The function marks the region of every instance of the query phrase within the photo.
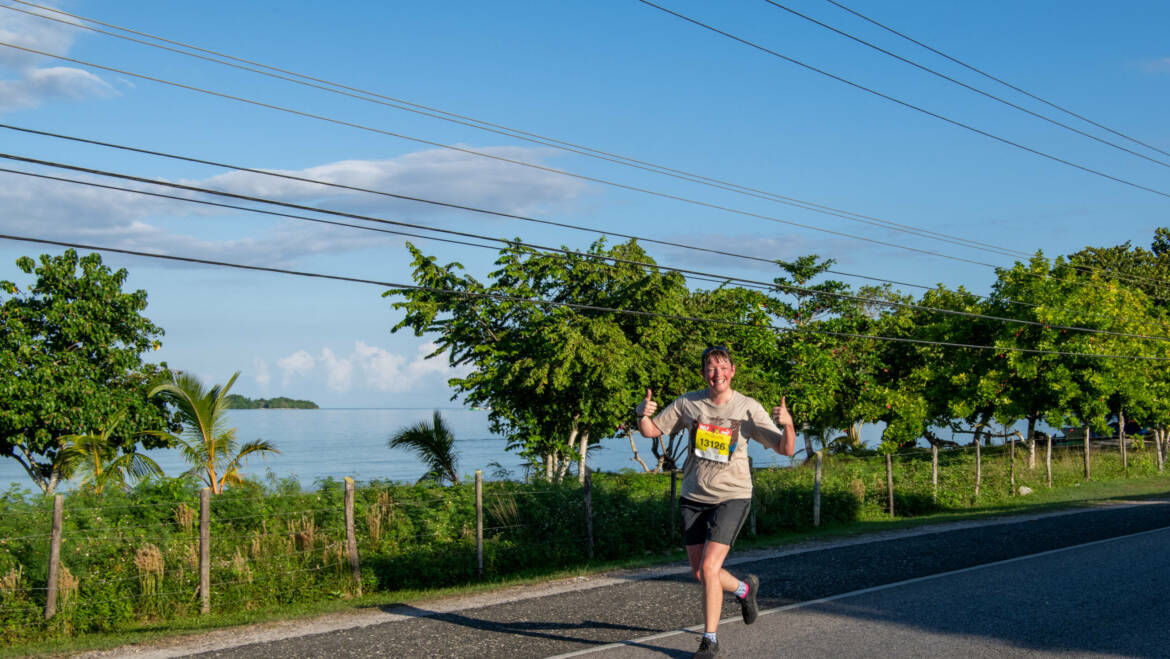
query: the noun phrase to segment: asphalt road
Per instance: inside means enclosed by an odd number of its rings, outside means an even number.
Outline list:
[[[824,656],[1170,656],[1170,633],[1162,619],[1170,599],[1166,553],[1170,524],[1170,502],[1160,501],[1032,519],[993,522],[971,527],[769,556],[732,565],[732,573],[754,572],[761,577],[760,605],[771,612],[749,628],[734,620],[721,625],[720,638],[725,657]],[[698,587],[688,575],[678,574],[618,581],[609,585],[452,611],[399,606],[387,609],[404,616],[391,622],[249,644],[198,654],[207,657],[546,657],[572,653],[601,657],[689,657],[698,643],[695,634],[684,630],[701,622]],[[724,615],[737,613],[730,598]]]

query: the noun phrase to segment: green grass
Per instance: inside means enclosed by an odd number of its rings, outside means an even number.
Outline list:
[[[113,612],[117,620],[102,620],[107,610],[80,603],[62,612],[56,625],[0,618],[0,633],[8,634],[0,656],[72,652],[154,642],[213,629],[382,607],[556,579],[685,561],[671,528],[668,475],[607,474],[596,477],[593,499],[597,559],[584,557],[582,492],[577,485],[490,483],[485,498],[486,526],[509,527],[488,536],[484,559],[489,573],[481,582],[474,575],[474,546],[466,534],[475,526],[472,488],[441,488],[374,483],[358,490],[356,513],[366,595],[352,598],[348,567],[316,549],[338,535],[339,484],[324,482],[315,492],[302,492],[287,482],[243,489],[222,496],[212,506],[222,523],[213,527],[217,556],[237,556],[235,565],[225,557],[216,567],[220,578],[246,574],[254,580],[231,591],[238,601],[213,598],[213,613],[200,617],[189,598],[146,597],[141,572],[133,573],[133,556],[152,535],[168,567],[158,590],[191,592],[192,570],[181,567],[192,538],[175,516],[176,505],[193,501],[193,489],[172,483],[97,499],[77,496],[67,517],[67,533],[117,532],[117,541],[66,545],[67,562],[85,582],[122,567],[125,589],[106,592],[134,602]],[[745,528],[736,549],[776,547],[813,538],[824,539],[1026,512],[1032,513],[1170,494],[1170,477],[1157,474],[1149,454],[1135,451],[1127,479],[1115,453],[1095,456],[1092,482],[1083,482],[1079,449],[1061,450],[1054,457],[1054,489],[1045,487],[1043,463],[1033,472],[1017,461],[1016,482],[1034,488],[1034,494],[1016,497],[1009,491],[1006,449],[984,450],[981,495],[974,497],[974,457],[967,451],[942,454],[938,501],[931,488],[929,454],[897,455],[895,470],[895,519],[887,517],[884,460],[836,457],[826,460],[820,529],[811,525],[812,469],[760,470],[756,476],[756,537]],[[43,499],[10,493],[0,498],[0,539],[40,531],[16,520],[40,519],[47,510]],[[0,577],[14,565],[22,565],[26,585],[39,584],[44,546],[0,542]],[[310,559],[259,560],[297,546],[294,536],[307,528],[319,535],[306,553]],[[416,557],[417,575],[404,571],[395,557]],[[282,573],[307,564],[316,566],[294,578]],[[290,583],[299,597],[287,594]]]

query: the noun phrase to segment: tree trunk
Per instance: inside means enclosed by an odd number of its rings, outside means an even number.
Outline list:
[[[634,437],[633,429],[627,427],[627,437],[630,443],[631,449],[633,453],[633,457],[631,460],[639,463],[643,467],[644,473],[649,473],[651,471],[645,462],[639,456]]]
[[[804,441],[806,446],[806,455],[805,462],[812,460],[815,453],[813,445],[812,432],[811,428],[805,428],[803,434]]]
[[[550,452],[545,455],[545,478],[547,482],[552,482],[553,478],[554,468],[553,462],[554,458],[553,452]]]
[[[563,483],[569,467],[571,463],[567,456],[561,456],[558,451],[558,464],[556,476],[556,483]]]
[[[1030,471],[1036,469],[1036,447],[1035,436],[1036,417],[1030,415],[1028,418],[1026,444],[1028,448],[1028,467]]]
[[[578,477],[579,483],[584,484],[588,470],[586,461],[588,448],[589,432],[580,433],[579,453],[580,457],[578,465]]]
[[[34,468],[35,463],[32,459],[32,457],[23,446],[15,446],[24,454],[24,458],[13,453],[13,456],[26,472],[37,486],[41,489],[43,494],[48,495],[52,495],[55,488],[55,483],[51,486],[48,480],[41,476],[38,471]]]

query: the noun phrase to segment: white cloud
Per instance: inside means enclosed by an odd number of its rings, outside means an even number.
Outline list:
[[[315,365],[314,358],[307,352],[303,350],[299,350],[291,355],[278,359],[276,363],[278,368],[282,371],[284,384],[287,384],[292,377],[306,375],[312,371]]]
[[[253,359],[253,366],[255,373],[253,377],[262,390],[266,391],[271,380],[270,372],[266,361],[259,359]]]
[[[64,24],[53,22],[12,11],[0,12],[0,40],[31,50],[5,47],[0,49],[0,71],[9,71],[15,74],[14,78],[0,80],[0,112],[22,109],[34,108],[49,100],[73,100],[108,97],[116,93],[113,87],[97,76],[81,69],[63,66],[44,66],[57,60],[29,50],[64,55],[71,48],[78,30]]]
[[[1143,66],[1147,71],[1157,73],[1170,73],[1170,57],[1163,57],[1146,61]]]
[[[47,100],[77,100],[93,97],[109,97],[116,93],[113,87],[93,74],[79,69],[62,67],[25,70],[20,78],[13,80],[0,80],[0,112],[37,107]]]
[[[357,340],[349,355],[339,355],[329,348],[322,348],[319,358],[315,358],[303,349],[276,361],[284,373],[286,386],[293,377],[313,376],[319,364],[327,388],[332,391],[342,393],[357,389],[383,393],[401,393],[415,390],[427,384],[444,383],[449,378],[468,374],[470,368],[452,369],[444,358],[425,359],[437,347],[432,342],[418,346],[414,355],[407,357]]]
[[[82,235],[109,246],[222,260],[285,265],[309,255],[345,253],[382,245],[399,245],[404,238],[292,220],[271,220],[251,214],[225,215],[232,212],[179,201],[11,174],[0,174],[0,207],[8,211],[0,216],[0,229],[13,234],[69,239]],[[389,160],[336,162],[293,172],[298,175],[514,212],[568,202],[582,193],[583,184],[550,174],[478,159],[464,154],[427,151]],[[236,172],[185,183],[298,203],[314,203],[325,207],[380,216],[394,216],[404,202],[247,173]],[[210,222],[241,218],[231,233],[247,237],[209,240],[202,224],[190,225],[188,219]],[[540,156],[540,149],[488,149],[530,159]],[[114,181],[114,185],[183,196],[187,193]],[[98,182],[96,178],[55,171],[51,174]],[[423,209],[413,203],[411,217]]]
[[[298,170],[270,170],[277,173],[360,188],[392,192],[400,195],[429,199],[511,213],[525,213],[570,202],[580,196],[586,187],[584,182],[554,173],[449,149],[433,149],[411,153],[389,160],[346,160]],[[213,177],[201,183],[230,192],[303,203],[312,202],[372,212],[408,208],[414,211],[432,210],[426,206],[385,196],[335,188],[247,172],[236,171]],[[485,147],[472,150],[500,158],[537,163],[552,151],[525,147]]]
[[[337,392],[347,392],[351,389],[354,367],[353,358],[338,358],[330,348],[323,348],[321,356],[321,363],[326,375],[326,386],[330,389]]]

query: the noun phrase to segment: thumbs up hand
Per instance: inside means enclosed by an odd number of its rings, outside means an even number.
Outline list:
[[[635,409],[635,415],[640,418],[646,416],[652,416],[656,413],[658,405],[652,398],[652,391],[648,388],[647,390],[645,399],[638,404]]]
[[[781,405],[772,409],[773,419],[777,425],[782,428],[791,428],[794,424],[793,420],[786,406],[786,397],[782,397]]]

